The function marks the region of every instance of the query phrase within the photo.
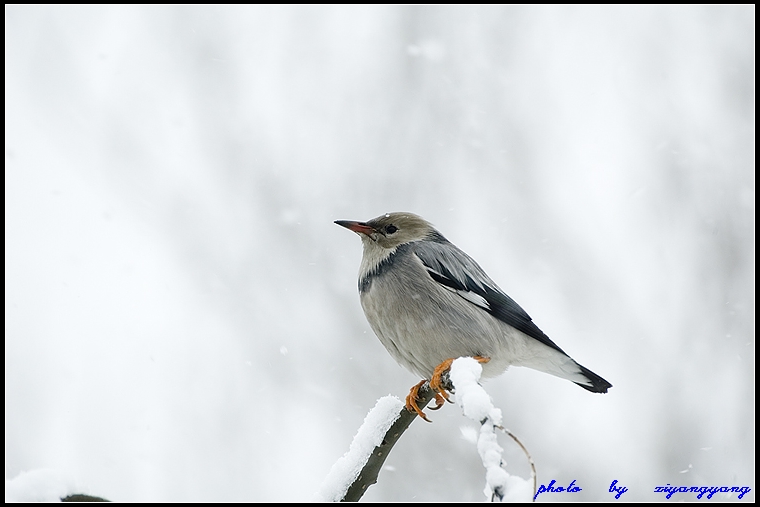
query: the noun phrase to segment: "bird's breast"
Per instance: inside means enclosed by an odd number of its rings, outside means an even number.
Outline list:
[[[389,352],[401,365],[425,378],[429,378],[434,368],[446,359],[478,355],[488,357],[498,356],[507,331],[503,324],[483,310],[441,286],[430,277],[422,266],[411,265],[391,267],[360,282],[360,298],[365,315],[372,329]],[[500,373],[507,365],[503,365],[494,375]]]

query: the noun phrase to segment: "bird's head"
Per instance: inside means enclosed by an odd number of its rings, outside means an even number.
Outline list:
[[[359,234],[366,248],[378,247],[388,250],[394,250],[399,245],[428,238],[438,234],[431,224],[416,214],[405,212],[394,212],[385,214],[366,222],[339,220],[334,222]]]
[[[396,212],[382,215],[366,222],[338,220],[334,222],[355,232],[361,237],[363,245],[363,255],[359,272],[360,282],[377,270],[380,265],[396,252],[398,246],[412,242],[426,239],[443,238],[427,221],[415,214],[406,212]]]

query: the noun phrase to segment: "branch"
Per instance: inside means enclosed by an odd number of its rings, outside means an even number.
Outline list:
[[[314,497],[314,501],[323,502],[346,501],[359,501],[369,486],[377,482],[378,475],[392,448],[418,414],[406,410],[404,402],[391,395],[379,399],[376,405],[371,409],[354,437],[348,450],[333,466]],[[424,408],[435,395],[425,383],[418,391],[418,405]]]
[[[65,497],[61,498],[61,502],[109,502],[111,501],[98,497],[89,495],[81,494],[72,494]]]
[[[404,406],[400,411],[397,419],[385,434],[381,444],[375,447],[366,463],[356,478],[348,488],[341,501],[350,502],[357,502],[371,485],[376,483],[380,471],[391,450],[402,434],[417,417],[417,413],[408,411]],[[424,408],[431,401],[435,394],[426,382],[420,389],[418,395],[418,406]]]
[[[518,501],[526,501],[531,498],[530,489],[535,490],[536,473],[531,457],[516,437],[501,426],[501,411],[493,406],[490,397],[478,383],[483,368],[473,358],[459,358],[452,364],[451,377],[456,377],[453,381],[446,372],[442,377],[442,386],[449,392],[456,392],[457,404],[462,408],[463,414],[481,424],[481,429],[477,447],[486,471],[486,494],[492,499]],[[347,453],[336,462],[315,496],[315,501],[359,501],[369,487],[376,483],[381,469],[391,450],[403,433],[417,417],[416,413],[408,411],[400,400],[392,395],[380,399],[376,405],[368,414],[353,440]],[[528,458],[532,471],[533,489],[528,481],[516,476],[511,476],[504,470],[501,456],[502,450],[498,444],[495,432],[496,428],[504,431],[520,445]],[[418,405],[423,408],[434,398],[435,394],[426,382],[418,391]]]

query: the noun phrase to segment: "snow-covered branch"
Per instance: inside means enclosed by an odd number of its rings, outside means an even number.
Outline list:
[[[55,469],[43,468],[20,473],[12,479],[5,479],[5,503],[28,502],[106,502],[109,501],[99,497],[80,493],[81,489],[76,483],[72,477]]]
[[[314,501],[358,501],[369,486],[377,482],[378,475],[393,446],[412,422],[417,418],[417,414],[406,409],[403,401],[393,396],[387,396],[380,399],[366,417],[353,440],[347,453],[336,462],[314,497]],[[534,488],[528,480],[509,475],[503,467],[502,450],[497,441],[496,429],[501,430],[515,438],[501,426],[502,418],[501,410],[494,407],[489,395],[478,383],[482,370],[481,364],[471,358],[460,358],[453,362],[450,373],[442,378],[445,389],[455,392],[457,402],[465,416],[479,423],[481,427],[477,443],[477,449],[486,470],[486,497],[503,501],[532,501]],[[435,395],[425,383],[419,391],[419,406],[424,408]]]
[[[533,487],[531,483],[519,477],[509,475],[503,467],[502,450],[498,443],[496,429],[503,429],[501,409],[494,407],[490,397],[478,382],[482,372],[482,365],[473,358],[463,357],[455,360],[452,364],[449,376],[456,392],[456,401],[465,416],[482,425],[477,442],[477,449],[486,470],[486,485],[484,493],[490,500],[524,502],[533,500]]]
[[[390,451],[403,433],[416,418],[417,414],[406,409],[403,401],[394,396],[389,395],[378,400],[375,406],[368,414],[353,440],[347,453],[335,463],[314,497],[314,501],[358,501],[369,486],[377,482],[377,477]],[[433,397],[435,393],[426,385],[419,390],[419,406],[425,407]]]

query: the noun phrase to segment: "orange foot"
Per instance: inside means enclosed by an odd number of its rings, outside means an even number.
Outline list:
[[[406,398],[405,403],[406,409],[411,412],[415,412],[422,418],[426,421],[431,422],[426,416],[419,407],[417,403],[419,400],[419,395],[418,397],[419,390],[427,381],[423,380],[411,388],[409,393]]]
[[[454,358],[451,358],[444,361],[435,368],[432,378],[429,383],[430,387],[436,392],[435,397],[436,406],[430,410],[438,410],[449,399],[449,395],[443,387],[441,378],[444,373],[449,371]],[[431,422],[417,405],[419,389],[428,381],[423,380],[411,388],[409,395],[406,398],[406,406],[407,410],[415,412],[427,422]],[[490,358],[481,356],[474,356],[473,358],[482,364],[490,361]]]

